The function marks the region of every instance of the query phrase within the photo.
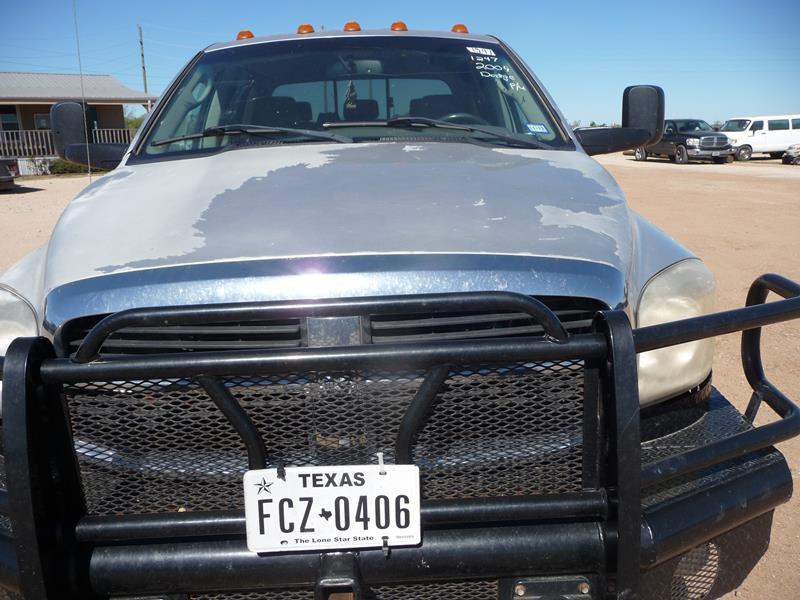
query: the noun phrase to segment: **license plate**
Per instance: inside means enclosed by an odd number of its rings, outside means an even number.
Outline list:
[[[244,492],[247,544],[250,551],[259,553],[403,546],[420,544],[421,538],[419,467],[412,465],[354,465],[323,467],[289,467],[285,469],[285,478],[279,478],[277,469],[250,470],[244,474]]]
[[[714,151],[716,152],[712,152],[712,156],[715,157],[719,156],[720,154],[720,152],[718,151]]]

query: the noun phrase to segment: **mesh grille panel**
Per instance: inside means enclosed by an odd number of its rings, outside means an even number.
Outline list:
[[[496,600],[498,596],[498,587],[496,581],[466,581],[459,582],[431,583],[377,586],[364,591],[364,600]],[[312,590],[279,590],[275,591],[210,594],[196,594],[190,595],[190,600],[313,600],[314,594]]]
[[[194,594],[189,595],[190,600],[314,600],[315,595],[313,590],[304,590],[282,590],[259,592],[208,593]]]
[[[241,474],[248,468],[244,444],[202,389],[192,382],[183,380],[156,381],[79,384],[66,390],[73,432],[89,514],[101,515],[242,508]],[[421,469],[423,498],[434,499],[581,491],[582,472],[583,368],[579,360],[556,363],[529,363],[503,367],[486,367],[452,372],[436,401],[432,415],[413,448],[413,457]],[[384,451],[387,462],[394,462],[394,445],[400,422],[421,381],[420,374],[378,373],[316,373],[275,377],[228,378],[226,384],[260,430],[273,463],[281,461],[288,466],[353,464],[376,464],[376,452]]]
[[[671,600],[706,600],[715,582],[719,566],[719,552],[717,546],[713,543],[707,543],[691,550],[681,558],[673,575],[670,592]]]

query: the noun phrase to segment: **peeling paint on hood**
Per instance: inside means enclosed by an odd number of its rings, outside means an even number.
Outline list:
[[[631,251],[631,218],[618,186],[603,168],[582,152],[492,148],[468,143],[373,143],[344,145],[312,144],[244,148],[202,157],[137,164],[121,167],[87,187],[68,207],[56,227],[49,246],[45,288],[49,290],[66,283],[105,274],[190,264],[297,257],[411,254],[481,254],[572,258],[605,264],[626,273]]]

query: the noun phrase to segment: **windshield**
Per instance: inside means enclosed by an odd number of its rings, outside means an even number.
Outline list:
[[[446,141],[469,140],[508,146],[514,141],[510,136],[555,148],[573,148],[569,139],[564,137],[538,91],[499,45],[442,38],[367,36],[282,41],[236,46],[203,54],[185,75],[166,103],[142,145],[144,155],[155,156],[213,151],[231,145],[333,142],[311,132],[336,132],[337,142],[394,141],[410,137]],[[419,117],[472,126],[476,129],[440,127],[433,123],[386,122],[399,117]]]
[[[739,132],[743,131],[747,128],[750,123],[750,120],[744,119],[727,120],[723,126],[722,125],[721,131],[726,132]]]
[[[708,132],[713,132],[714,130],[708,123],[702,120],[677,120],[676,123],[679,133]]]

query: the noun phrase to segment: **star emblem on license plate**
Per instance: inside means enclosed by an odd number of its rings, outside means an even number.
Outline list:
[[[255,484],[254,485],[258,488],[258,492],[259,496],[262,492],[271,493],[270,487],[274,484],[271,482],[267,482],[265,478],[262,477],[261,481]]]

